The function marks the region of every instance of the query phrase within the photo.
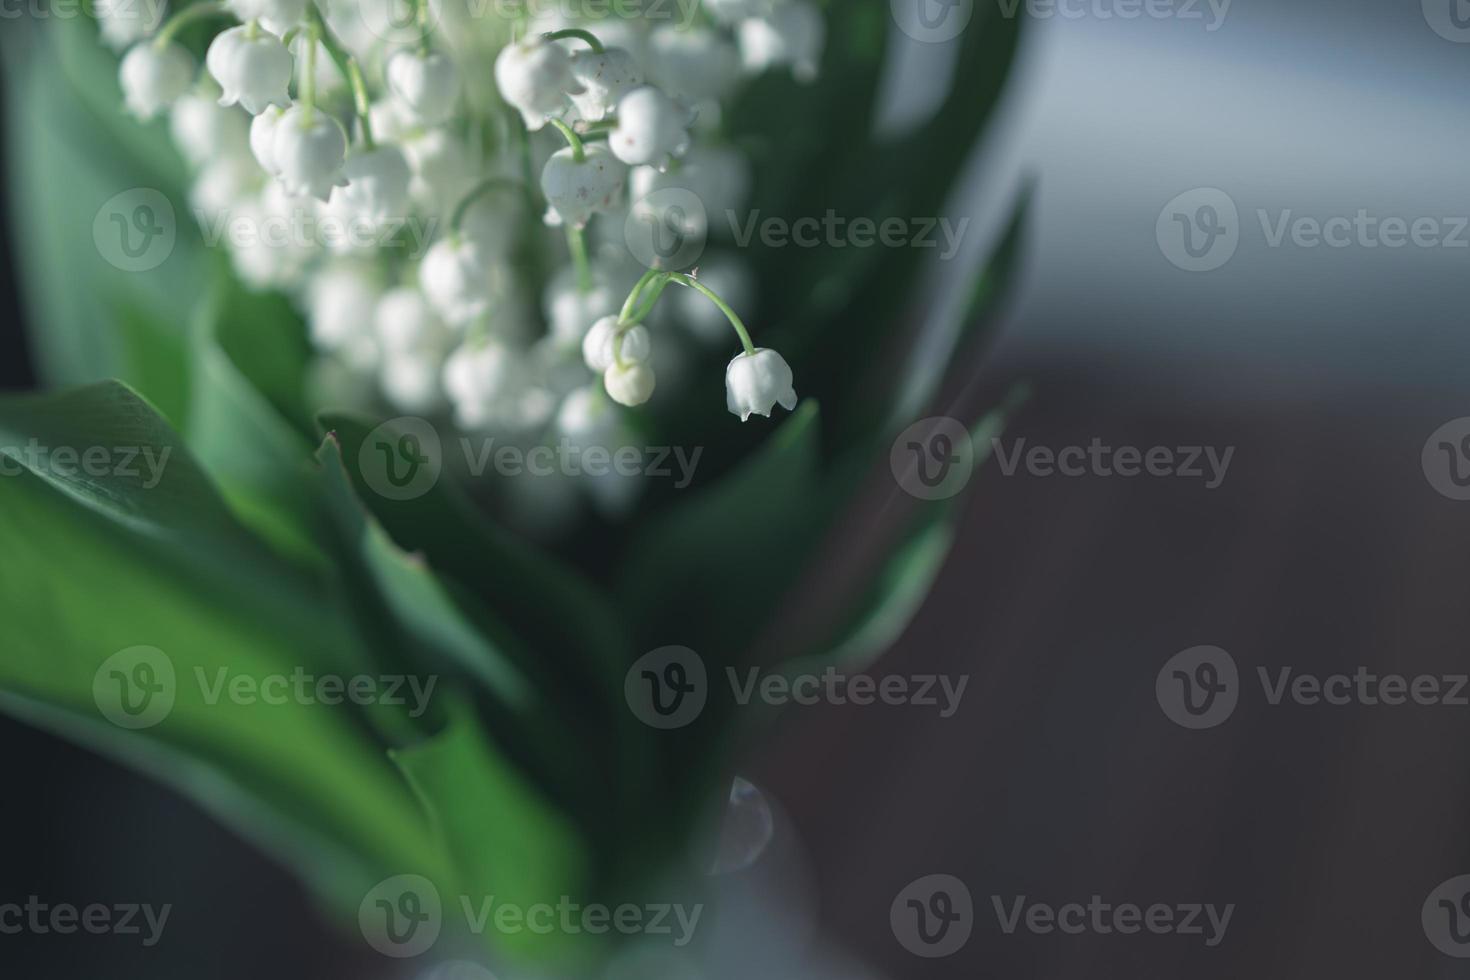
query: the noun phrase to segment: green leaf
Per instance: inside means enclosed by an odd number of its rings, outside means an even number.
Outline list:
[[[184,196],[184,166],[169,147],[164,120],[145,126],[123,113],[117,85],[117,59],[100,43],[90,22],[80,18],[52,18],[43,26],[15,24],[5,32],[7,146],[10,152],[11,232],[33,344],[42,377],[53,384],[85,383],[115,376],[127,380],[173,413],[184,385],[176,361],[167,366],[153,358],[157,338],[135,329],[142,320],[150,329],[182,337],[194,302],[219,267],[206,256]],[[160,267],[145,273],[125,272],[106,261],[93,240],[94,218],[113,196],[137,188],[157,189],[174,207],[177,238],[172,251]]]
[[[807,399],[734,471],[649,520],[635,539],[621,573],[623,597],[645,649],[668,644],[688,645],[703,656],[724,660],[739,654],[763,624],[765,611],[779,598],[800,567],[792,556],[801,556],[814,539],[824,502],[816,492],[819,454],[819,411],[816,402]]]
[[[237,525],[200,482],[199,469],[176,447],[165,480],[151,489],[111,473],[82,482],[25,470],[0,481],[0,612],[6,624],[6,651],[0,662],[0,709],[127,763],[159,779],[297,869],[322,892],[350,909],[388,869],[404,865],[443,871],[413,798],[358,708],[287,699],[284,704],[244,703],[215,687],[236,677],[341,674],[360,661],[345,619],[326,588],[248,547]],[[0,401],[0,415],[13,422],[23,410],[31,431],[58,445],[90,446],[100,436],[96,417],[110,408],[123,418],[113,433],[152,441],[155,452],[179,442],[159,420],[148,421],[120,387],[112,384],[52,398]],[[139,647],[157,648],[173,668],[173,707],[152,726],[127,731],[104,720],[103,704],[119,690],[105,665],[116,653]]]
[[[314,439],[309,437],[302,400],[305,366],[309,354],[300,323],[285,301],[275,294],[252,294],[226,278],[216,285],[196,313],[191,338],[194,379],[188,429],[189,444],[244,521],[284,553],[300,560],[321,563],[325,542],[322,531],[326,521],[315,477]]]
[[[495,735],[482,726],[467,703],[453,704],[449,725],[438,736],[417,746],[392,752],[392,759],[405,774],[432,822],[435,838],[450,861],[456,899],[465,898],[477,912],[485,900],[525,908],[542,902],[556,907],[564,896],[576,902],[585,902],[591,865],[585,843],[565,817],[535,791],[497,749]],[[557,933],[542,935],[529,930],[495,933],[493,923],[487,933],[497,938],[493,945],[523,957],[542,958],[564,954],[572,937]],[[451,900],[457,911],[461,903]]]

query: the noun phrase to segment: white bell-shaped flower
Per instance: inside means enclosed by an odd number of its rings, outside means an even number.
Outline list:
[[[503,99],[521,113],[528,129],[535,131],[543,128],[549,116],[562,112],[570,95],[581,93],[581,87],[572,76],[572,58],[561,45],[547,42],[540,38],[529,38],[503,47],[496,60],[494,71],[497,86]]]
[[[419,270],[420,287],[433,309],[451,326],[463,326],[483,315],[489,310],[494,294],[490,263],[474,243],[459,236],[452,235],[434,244],[425,255]]]
[[[279,38],[258,28],[242,26],[227,30],[216,36],[206,57],[206,64],[222,91],[220,104],[226,106],[238,103],[254,116],[270,105],[286,107],[291,105],[288,89],[293,69],[293,57]]]
[[[457,107],[460,85],[460,74],[455,64],[447,55],[438,52],[424,53],[413,48],[396,52],[389,60],[385,70],[387,85],[400,104],[422,125],[431,126],[443,124],[452,117]]]
[[[629,169],[601,144],[585,145],[583,161],[576,161],[571,147],[566,147],[553,154],[544,167],[541,178],[541,186],[550,208],[548,223],[564,223],[576,227],[584,227],[593,214],[612,210],[620,200]]]
[[[506,344],[493,340],[484,342],[469,342],[456,349],[445,362],[442,376],[445,392],[453,408],[457,424],[469,430],[512,425],[519,421],[519,397],[523,391],[524,364],[515,351]]]
[[[99,24],[103,41],[115,51],[120,51],[152,35],[163,22],[167,9],[164,0],[149,3],[138,0],[96,0],[94,11]]]
[[[228,221],[235,210],[253,198],[261,190],[262,180],[259,169],[247,157],[233,156],[210,161],[203,166],[190,189],[189,196],[190,205],[203,218],[210,221],[223,217]]]
[[[730,361],[726,373],[727,409],[745,421],[753,414],[769,417],[774,406],[778,404],[789,411],[795,408],[797,397],[793,384],[793,373],[786,361],[774,350],[757,348],[751,353],[743,352]]]
[[[236,109],[220,106],[214,98],[196,92],[185,94],[174,103],[170,115],[170,132],[176,145],[187,160],[197,168],[210,161],[247,154],[249,146],[248,136],[249,128],[248,117]]]
[[[141,120],[150,120],[171,105],[188,91],[194,77],[194,63],[188,52],[177,44],[169,43],[162,46],[152,42],[145,42],[136,45],[127,52],[119,67],[119,80],[127,108]]]
[[[738,35],[742,63],[749,72],[760,72],[779,65],[789,65],[795,78],[803,83],[816,80],[825,41],[826,26],[822,13],[808,0],[789,0],[776,6],[767,16],[743,20],[739,26]]]
[[[608,145],[617,158],[630,165],[648,165],[663,169],[671,156],[682,156],[689,146],[690,140],[688,128],[692,121],[691,113],[654,86],[642,86],[626,94],[618,105],[617,124],[609,134]]]
[[[656,381],[655,372],[647,363],[614,363],[607,368],[603,376],[605,389],[612,399],[622,405],[633,407],[647,402],[653,393]]]
[[[352,216],[374,226],[385,224],[391,220],[408,218],[411,170],[403,152],[395,146],[380,144],[373,149],[356,151],[345,159],[343,174],[347,182],[340,193],[343,205]]]
[[[433,312],[420,292],[414,288],[401,287],[387,292],[379,299],[374,317],[374,327],[379,348],[382,354],[379,377],[380,386],[390,402],[401,411],[418,413],[436,410],[444,402],[440,379],[444,361],[452,344],[453,334]]]
[[[286,111],[278,106],[269,106],[251,120],[249,131],[249,142],[252,154],[263,169],[272,176],[280,174],[275,159],[275,137],[281,119]]]
[[[289,193],[295,196],[311,196],[323,201],[329,200],[333,187],[345,186],[347,181],[342,172],[346,150],[346,137],[339,123],[331,116],[320,110],[311,111],[309,121],[306,109],[298,105],[286,111],[278,122],[273,143],[273,161],[277,168],[277,176]]]
[[[734,44],[718,31],[703,27],[682,27],[667,23],[651,32],[649,43],[649,58],[651,75],[654,81],[674,98],[690,105],[722,99],[730,94],[740,76],[740,56]]]
[[[411,196],[426,209],[447,216],[478,179],[481,171],[481,159],[462,139],[444,128],[424,131],[405,139],[402,147],[412,169]]]
[[[644,76],[632,54],[622,48],[608,47],[600,52],[583,49],[573,54],[571,69],[573,77],[583,91],[570,97],[582,119],[592,122],[600,121],[615,109],[623,96],[644,83]]]
[[[316,349],[333,352],[345,352],[359,346],[355,342],[364,336],[372,339],[374,317],[381,288],[370,264],[354,261],[327,262],[311,279],[306,298],[308,327],[312,342]]]
[[[629,327],[620,327],[618,317],[609,315],[596,322],[584,338],[582,347],[584,362],[593,372],[604,372],[610,366],[620,361],[624,363],[641,363],[648,360],[652,352],[651,337],[646,327],[640,324]]]

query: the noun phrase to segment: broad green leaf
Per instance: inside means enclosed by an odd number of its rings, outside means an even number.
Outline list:
[[[82,487],[27,471],[0,479],[0,607],[7,625],[0,669],[0,708],[146,771],[300,871],[318,889],[349,910],[388,869],[404,865],[443,871],[414,799],[357,708],[288,698],[282,705],[235,699],[217,685],[243,678],[338,675],[356,661],[350,629],[327,591],[288,569],[263,565],[259,551],[229,545],[240,533],[217,502],[191,500],[197,468],[178,450],[159,504],[136,502],[145,489],[108,475]],[[80,446],[93,436],[68,427],[81,424],[76,398],[117,393],[105,387],[24,406],[36,432]],[[125,694],[143,706],[165,709],[151,726],[128,730],[109,723]],[[155,648],[172,669],[147,676],[113,655],[140,647]],[[150,682],[151,696],[125,682]],[[169,512],[180,514],[177,528],[167,524]]]
[[[495,947],[525,957],[544,958],[564,954],[573,939],[558,932],[546,936],[524,929],[512,932],[496,932],[493,915],[497,905],[527,907],[543,902],[555,907],[564,899],[586,902],[592,863],[584,841],[563,814],[548,803],[499,752],[494,734],[483,727],[467,703],[452,704],[449,726],[433,739],[392,753],[392,758],[410,782],[434,828],[435,839],[451,863],[454,895],[440,897],[460,912],[463,900],[478,913],[487,899],[494,899],[486,939]]]
[[[799,570],[800,558],[815,539],[824,502],[817,493],[820,416],[816,402],[807,399],[767,437],[755,454],[733,471],[646,521],[631,546],[629,557],[620,571],[621,591],[645,650],[668,644],[689,646],[702,655],[723,662],[739,654],[763,623],[765,614]]]
[[[242,519],[286,554],[301,560],[320,561],[325,518],[314,475],[314,441],[308,437],[300,401],[307,351],[299,322],[283,299],[273,295],[247,293],[231,280],[221,281],[196,312],[191,340],[194,379],[187,435],[191,447]]]

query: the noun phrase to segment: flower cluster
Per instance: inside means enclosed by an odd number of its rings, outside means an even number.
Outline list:
[[[624,243],[624,229],[651,193],[675,188],[694,194],[711,212],[739,206],[750,182],[747,160],[721,134],[722,107],[754,73],[783,68],[802,81],[815,77],[823,43],[823,17],[809,0],[708,0],[698,23],[682,25],[616,17],[575,22],[563,14],[516,20],[477,14],[469,0],[411,0],[406,10],[373,13],[403,0],[194,0],[152,35],[101,6],[104,37],[125,51],[119,74],[128,110],[145,120],[168,112],[175,143],[196,170],[191,202],[201,220],[261,221],[302,213],[370,229],[407,225],[424,230],[420,249],[363,246],[363,235],[336,242],[230,239],[232,262],[248,287],[283,290],[299,300],[311,337],[342,397],[383,399],[403,412],[445,412],[466,429],[584,436],[592,420],[613,417],[603,398],[634,407],[654,396],[657,372],[677,377],[685,342],[715,342],[732,328],[743,348],[726,371],[727,406],[742,419],[796,404],[791,371],[779,354],[755,346],[734,308],[754,298],[748,271],[728,249],[704,256],[702,271],[646,267]],[[198,23],[216,26],[200,73],[180,37]]]

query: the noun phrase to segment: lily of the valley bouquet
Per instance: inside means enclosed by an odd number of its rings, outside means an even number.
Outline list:
[[[387,956],[458,957],[554,972],[603,962],[619,943],[562,929],[469,937],[443,914],[427,944],[406,927],[457,896],[495,895],[527,907],[701,894],[704,872],[733,866],[707,828],[754,793],[730,768],[753,716],[722,687],[728,668],[863,667],[899,634],[946,553],[957,497],[900,491],[905,431],[926,414],[972,414],[974,405],[928,412],[970,326],[986,319],[1008,274],[1021,207],[995,249],[935,263],[933,251],[832,237],[833,215],[887,229],[941,213],[1000,93],[1016,43],[1017,23],[983,11],[935,48],[954,60],[919,115],[884,125],[892,48],[930,42],[895,5],[811,0],[197,0],[171,10],[149,0],[107,0],[91,24],[58,18],[7,39],[17,237],[38,365],[51,392],[0,401],[0,449],[16,464],[0,482],[6,648],[0,663],[0,710],[94,746],[164,781],[296,868],[330,910]],[[826,227],[823,241],[751,233],[772,220]],[[58,464],[58,447],[101,450],[92,466]],[[262,678],[316,678],[269,699]],[[113,464],[122,448],[160,464],[143,470]],[[932,301],[959,281],[966,303]],[[381,697],[391,678],[416,698]],[[218,681],[251,678],[253,698]],[[376,696],[346,694],[363,677]]]

